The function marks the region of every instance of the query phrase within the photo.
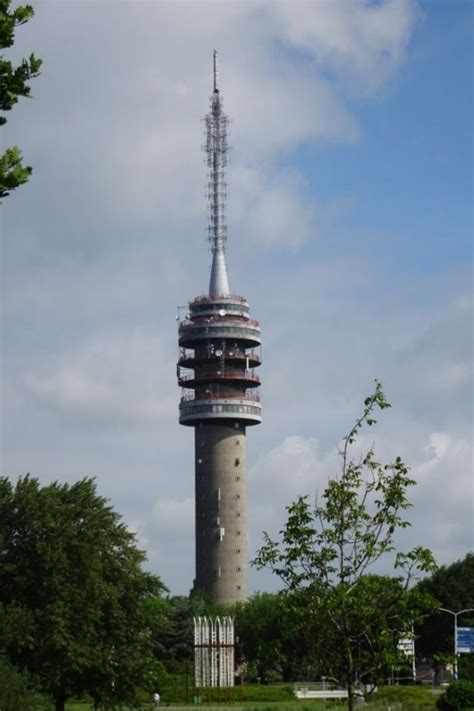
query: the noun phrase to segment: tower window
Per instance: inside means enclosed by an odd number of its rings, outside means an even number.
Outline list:
[[[237,530],[236,532],[236,536],[240,536],[241,534],[240,530]]]
[[[239,566],[236,567],[236,571],[237,573],[241,572],[241,567]]]
[[[237,467],[238,465],[239,467],[240,461],[240,460],[241,459],[237,458],[236,457],[234,465]]]
[[[236,512],[236,518],[240,518],[240,512]]]
[[[235,481],[240,481],[240,476],[238,475],[235,476]]]
[[[241,586],[239,585],[238,584],[236,589],[238,590],[241,590]]]
[[[241,549],[239,548],[236,549],[236,554],[240,554],[241,553]]]
[[[238,499],[240,499],[240,494],[236,494],[235,498]]]
[[[235,444],[236,446],[240,445],[240,440],[236,439]]]

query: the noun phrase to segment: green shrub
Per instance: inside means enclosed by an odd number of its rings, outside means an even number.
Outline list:
[[[297,700],[293,693],[293,686],[284,684],[274,685],[265,685],[250,684],[242,686],[243,696],[243,701],[252,702],[258,702],[262,701],[269,702],[293,701]],[[235,689],[235,698],[240,699],[241,691],[241,687],[237,686]]]
[[[396,685],[381,687],[376,692],[370,696],[370,700],[382,705],[403,704],[403,709],[407,711],[413,709],[416,711],[426,709],[435,709],[435,699],[433,693],[425,688],[417,686],[401,686]]]
[[[474,683],[466,680],[461,680],[450,684],[446,691],[437,701],[437,708],[443,711],[470,711],[474,709]]]
[[[1,711],[39,711],[52,711],[52,706],[46,698],[32,689],[27,676],[19,672],[8,660],[5,656],[0,654],[0,707]]]

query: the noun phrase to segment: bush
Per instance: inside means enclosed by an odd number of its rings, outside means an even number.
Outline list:
[[[235,689],[235,698],[240,700],[241,688],[242,688],[243,694],[243,701],[256,702],[270,702],[291,701],[295,702],[296,698],[293,693],[293,686],[284,684],[275,685],[249,684],[241,687],[237,686]]]
[[[474,683],[469,681],[461,680],[450,684],[446,691],[437,701],[437,708],[443,711],[471,711],[474,707]]]
[[[52,706],[45,697],[31,689],[27,676],[21,673],[14,667],[11,664],[5,656],[0,654],[0,707],[1,711],[39,711],[52,711]]]
[[[379,687],[378,691],[371,695],[370,699],[379,704],[384,704],[388,706],[394,704],[403,704],[403,709],[407,711],[413,709],[416,711],[426,709],[435,709],[435,699],[432,692],[424,688],[416,686],[400,686],[396,685],[392,686]]]

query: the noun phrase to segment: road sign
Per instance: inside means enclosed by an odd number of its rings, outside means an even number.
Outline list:
[[[415,641],[413,637],[405,637],[399,639],[397,647],[399,652],[402,656],[413,657],[415,654]]]
[[[459,653],[474,654],[474,627],[457,627],[457,652]]]

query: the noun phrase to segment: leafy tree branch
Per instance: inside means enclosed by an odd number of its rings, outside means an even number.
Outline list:
[[[39,75],[42,61],[32,54],[15,66],[5,56],[3,50],[13,47],[15,36],[15,30],[30,20],[34,15],[34,9],[29,5],[21,6],[11,10],[11,0],[0,0],[0,62],[0,111],[6,112],[11,110],[21,97],[31,97],[31,91],[29,81]],[[18,147],[14,146],[7,149],[0,158],[0,198],[6,197],[13,190],[28,181],[33,169],[22,164],[21,152]],[[7,122],[6,116],[0,115],[0,127]]]

